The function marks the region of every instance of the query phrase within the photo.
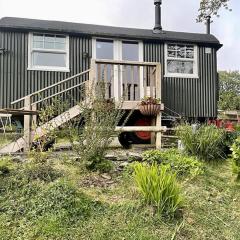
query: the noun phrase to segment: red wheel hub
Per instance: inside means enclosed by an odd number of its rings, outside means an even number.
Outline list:
[[[135,132],[135,133],[138,138],[143,140],[146,141],[151,139],[151,132],[139,131]],[[141,118],[139,119],[135,122],[135,126],[151,126],[151,119],[149,118]]]

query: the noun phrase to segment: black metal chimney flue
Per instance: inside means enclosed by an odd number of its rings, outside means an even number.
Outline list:
[[[207,16],[206,19],[206,32],[207,34],[211,34],[211,16]]]
[[[153,33],[160,33],[162,32],[161,17],[161,8],[162,0],[154,0],[155,10],[155,26],[153,30]]]

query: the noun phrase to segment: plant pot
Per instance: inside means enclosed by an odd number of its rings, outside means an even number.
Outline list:
[[[155,116],[159,114],[161,110],[161,104],[148,104],[144,105],[140,105],[139,108],[139,109],[142,115],[147,116]]]

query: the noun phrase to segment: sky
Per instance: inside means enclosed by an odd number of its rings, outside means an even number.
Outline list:
[[[30,18],[50,20],[57,20],[71,22],[89,23],[94,24],[128,27],[144,28],[151,29],[154,25],[154,7],[153,0],[66,0],[68,1],[60,0],[0,0],[0,18],[5,16]],[[218,53],[218,70],[240,70],[240,0],[230,0],[230,8],[232,8],[232,12],[224,10],[220,11],[220,18],[214,17],[211,31],[220,41],[224,46]],[[200,0],[163,0],[162,9],[162,24],[164,30],[174,31],[193,32],[205,33],[205,25],[202,23],[196,23],[196,19]]]

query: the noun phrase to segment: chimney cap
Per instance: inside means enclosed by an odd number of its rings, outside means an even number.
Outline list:
[[[154,4],[157,5],[158,4],[162,4],[162,0],[154,0]]]

